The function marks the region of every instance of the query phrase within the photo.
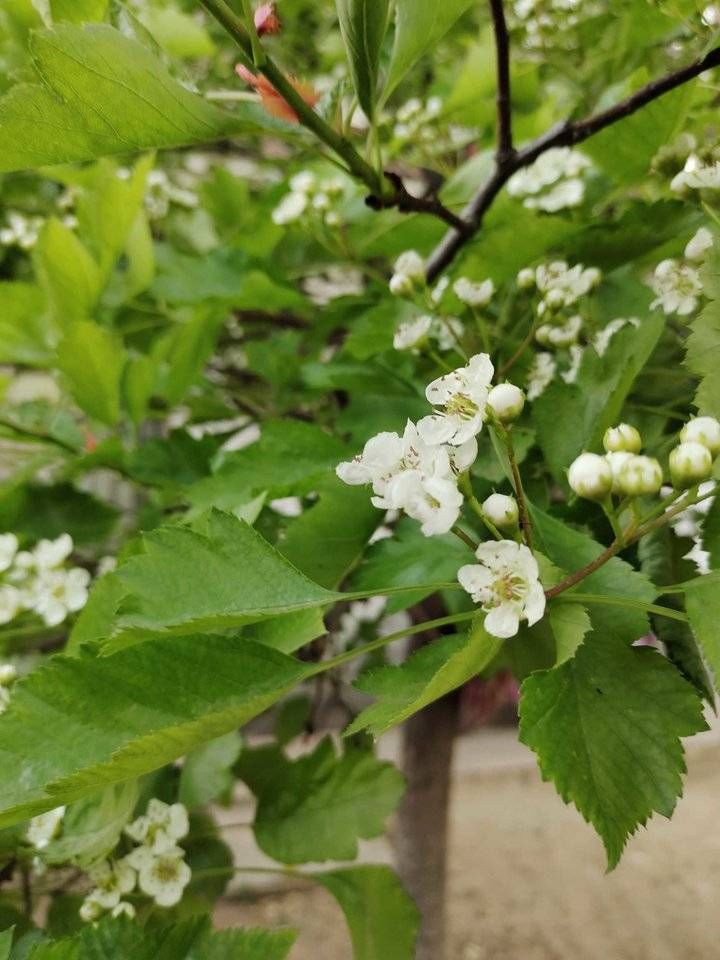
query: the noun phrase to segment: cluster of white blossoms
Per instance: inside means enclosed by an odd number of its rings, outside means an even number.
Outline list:
[[[120,859],[103,861],[93,866],[88,872],[94,887],[87,895],[80,909],[80,918],[89,922],[98,920],[107,911],[113,916],[126,915],[132,917],[135,913],[134,906],[123,898],[137,889],[150,898],[159,906],[167,908],[179,903],[191,878],[191,871],[185,860],[185,852],[178,844],[189,832],[189,822],[186,808],[178,803],[170,805],[154,798],[149,801],[146,813],[125,827],[124,833],[138,845],[129,853]]]
[[[18,538],[12,533],[0,535],[0,624],[8,623],[24,612],[36,613],[47,626],[56,626],[64,622],[68,615],[83,608],[87,600],[90,575],[84,568],[64,566],[73,549],[73,541],[69,534],[63,534],[54,540],[40,540],[32,550],[19,550]]]
[[[456,317],[450,317],[425,314],[400,324],[396,331],[393,341],[394,348],[398,350],[406,350],[417,352],[426,344],[433,340],[441,351],[447,351],[453,349],[465,332],[464,324]]]
[[[684,259],[665,259],[658,264],[648,282],[655,295],[651,308],[661,308],[666,315],[677,314],[685,317],[695,312],[698,308],[703,291],[700,273],[697,264],[701,264],[713,244],[714,240],[712,232],[706,227],[700,227],[687,244],[684,251]]]
[[[322,272],[311,274],[304,278],[301,285],[303,290],[314,303],[319,306],[324,306],[336,299],[347,296],[355,296],[360,295],[366,290],[362,272],[350,266],[337,264],[330,264]]]
[[[537,315],[549,324],[554,326],[565,325],[568,321],[568,312],[584,297],[597,287],[601,281],[602,275],[599,269],[578,264],[571,267],[564,261],[555,261],[532,268],[525,268],[518,273],[517,281],[520,288],[526,290],[535,290],[538,296]]]
[[[458,124],[445,124],[442,117],[443,101],[439,96],[430,96],[426,101],[416,98],[411,98],[399,107],[394,116],[383,114],[379,122],[383,125],[391,124],[391,137],[401,145],[406,145],[432,147],[433,151],[463,147],[477,136],[477,130]]]
[[[566,147],[558,147],[547,150],[531,165],[517,171],[508,181],[507,188],[509,195],[522,199],[525,207],[546,212],[556,212],[563,209],[579,206],[583,201],[585,194],[585,182],[582,175],[592,167],[590,160],[579,151]]]
[[[36,244],[45,221],[45,217],[37,216],[29,216],[18,211],[8,211],[4,225],[0,229],[0,245],[7,247],[16,247],[26,251],[32,249]]]
[[[303,170],[292,177],[289,183],[290,191],[286,193],[272,213],[272,221],[278,225],[287,225],[298,221],[306,215],[313,215],[330,228],[339,226],[342,220],[338,208],[338,202],[343,198],[345,190],[344,181],[338,177],[320,181],[311,170]]]
[[[425,288],[426,280],[425,262],[421,255],[415,250],[408,250],[401,254],[394,263],[394,271],[389,284],[390,290],[395,296],[411,297],[417,292]]]
[[[670,185],[672,190],[679,193],[686,193],[693,190],[720,190],[720,160],[709,163],[704,162],[697,154],[692,153],[688,156],[683,169],[672,180]]]
[[[658,459],[640,454],[643,441],[638,430],[630,424],[622,423],[607,430],[603,439],[605,456],[585,451],[571,464],[568,473],[568,482],[573,491],[580,497],[606,503],[612,495],[623,497],[651,496],[660,493],[663,486],[663,471]],[[720,453],[720,422],[712,417],[702,416],[690,420],[681,430],[678,444],[671,451],[669,457],[669,470],[673,490],[680,492],[698,486],[711,478],[714,460]]]
[[[524,45],[532,49],[539,49],[549,46],[568,50],[576,45],[572,32],[589,18],[600,14],[607,8],[603,0],[514,0],[512,7],[515,25],[522,28]]]
[[[416,424],[409,421],[402,436],[396,433],[384,432],[370,439],[360,455],[336,468],[341,480],[352,485],[372,485],[374,506],[388,510],[401,510],[421,523],[422,532],[427,536],[447,533],[457,521],[463,501],[458,485],[458,477],[470,468],[478,453],[477,437],[490,414],[508,422],[521,414],[525,395],[511,383],[491,386],[495,368],[486,353],[471,357],[469,363],[431,382],[426,389],[426,397],[435,410]]]

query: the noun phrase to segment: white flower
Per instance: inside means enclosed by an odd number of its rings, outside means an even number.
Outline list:
[[[699,273],[696,268],[672,259],[667,259],[659,262],[649,283],[657,298],[651,303],[651,310],[660,307],[667,314],[676,313],[681,316],[685,316],[693,312],[698,307],[698,299],[702,292],[702,286]]]
[[[151,852],[159,854],[176,847],[177,841],[185,837],[189,830],[189,821],[186,807],[179,803],[169,805],[158,799],[154,798],[149,801],[145,815],[142,815],[125,827],[125,833],[134,841],[145,845]]]
[[[516,172],[508,182],[507,187],[509,195],[520,197],[532,197],[540,192],[566,178],[576,179],[579,174],[591,166],[590,161],[581,152],[565,147],[547,149],[532,165]],[[525,200],[525,205],[530,207],[533,203]],[[582,189],[582,181],[578,181]]]
[[[720,453],[720,423],[716,418],[708,416],[702,416],[690,420],[681,430],[680,437],[681,441],[696,441],[707,447],[714,458]]]
[[[662,469],[659,462],[654,458],[636,455],[632,455],[620,468],[618,476],[617,486],[621,492],[629,496],[650,495],[658,493],[662,486]]]
[[[491,279],[487,279],[481,282],[474,282],[464,277],[459,277],[453,285],[453,289],[457,297],[465,304],[472,307],[479,307],[486,306],[490,301],[495,291],[494,283]]]
[[[587,294],[598,285],[601,279],[600,271],[596,268],[586,268],[581,263],[571,267],[563,260],[537,266],[535,273],[535,282],[538,290],[544,297],[538,308],[539,314],[570,306]]]
[[[44,539],[39,541],[32,552],[33,566],[39,570],[49,570],[57,568],[69,557],[73,549],[73,541],[70,535],[66,533],[53,540]]]
[[[132,851],[125,859],[138,873],[138,885],[145,894],[153,898],[156,904],[163,907],[171,907],[180,902],[185,888],[191,880],[191,871],[184,859],[184,851],[176,846],[172,846],[159,853],[153,853],[147,846],[141,846]]]
[[[106,910],[110,910],[118,905],[124,895],[131,892],[136,886],[136,873],[131,865],[123,859],[113,862],[103,861],[95,865],[88,871],[90,879],[95,885],[95,889],[89,894],[89,898]]]
[[[417,251],[409,250],[400,255],[394,265],[394,273],[390,282],[390,291],[396,295],[410,295],[416,287],[422,287],[425,283],[425,264],[423,259]]]
[[[580,178],[572,178],[563,181],[548,191],[536,197],[527,197],[524,201],[524,206],[531,209],[538,209],[544,212],[552,213],[564,209],[576,207],[582,203],[585,193],[585,184]]]
[[[435,317],[429,334],[437,341],[438,347],[443,352],[456,348],[464,335],[465,329],[463,323],[456,317],[445,316],[441,317]]]
[[[136,915],[135,907],[130,903],[126,901],[120,901],[111,911],[111,917],[116,918],[124,915],[130,919],[134,919]]]
[[[359,295],[363,293],[365,288],[362,273],[354,268],[338,265],[330,265],[321,273],[308,276],[302,281],[302,288],[314,303],[321,306],[341,297]]]
[[[453,480],[442,477],[423,476],[417,471],[408,470],[401,473],[390,482],[387,498],[394,506],[402,509],[411,517],[421,523],[421,531],[426,537],[447,533],[458,519],[463,500],[462,496]]]
[[[288,497],[278,498],[273,500],[268,503],[269,508],[274,512],[283,517],[292,518],[300,516],[303,511],[303,506],[301,498],[290,496]]]
[[[525,401],[525,396],[522,390],[512,383],[507,382],[497,385],[490,390],[487,400],[487,405],[501,422],[511,422],[518,418],[524,409]]]
[[[684,254],[687,259],[695,261],[702,261],[706,253],[713,247],[713,235],[709,229],[705,227],[700,227],[688,243],[685,248]]]
[[[14,619],[23,606],[23,595],[18,589],[8,584],[0,586],[0,625],[8,623]]]
[[[18,550],[18,539],[13,533],[0,535],[0,572],[7,570],[11,565]]]
[[[531,289],[535,287],[535,271],[530,268],[522,268],[517,275],[517,283],[519,288],[527,290]]]
[[[622,423],[615,427],[611,427],[606,430],[603,439],[603,443],[604,447],[607,452],[617,452],[621,451],[633,453],[639,453],[642,447],[642,439],[638,430],[630,424]]]
[[[431,300],[435,305],[439,305],[442,300],[444,295],[450,284],[450,279],[446,276],[442,276],[431,292]]]
[[[579,374],[585,350],[586,349],[578,344],[574,344],[569,347],[569,352],[570,364],[560,375],[562,379],[565,383],[575,383]]]
[[[306,194],[312,193],[315,189],[317,185],[317,179],[314,173],[308,170],[303,170],[294,175],[289,182],[290,189],[294,192]]]
[[[285,195],[272,213],[272,219],[275,224],[279,226],[283,226],[297,221],[303,214],[306,210],[308,205],[308,197],[303,193],[293,191]]]
[[[62,623],[70,612],[76,612],[85,606],[88,596],[88,587],[91,578],[89,572],[81,568],[74,568],[68,571],[52,569],[41,571],[32,589],[34,611],[41,617],[47,626],[56,626]]]
[[[430,316],[420,316],[413,320],[402,323],[398,328],[394,336],[393,343],[394,348],[398,350],[411,350],[417,347],[427,336],[433,323],[433,318]]]
[[[383,432],[368,440],[362,452],[351,461],[340,463],[336,469],[337,476],[344,482],[350,485],[359,485],[372,484],[375,494],[383,496],[388,483],[393,476],[402,469],[405,448],[402,438],[395,432]]]
[[[629,324],[636,328],[640,327],[640,321],[636,318],[618,318],[611,321],[596,334],[593,340],[593,346],[599,357],[604,355],[614,335]]]
[[[36,850],[44,850],[54,838],[59,834],[66,807],[61,806],[37,816],[31,819],[26,835],[29,842]]]
[[[510,496],[494,493],[483,502],[482,509],[484,516],[496,527],[500,529],[513,528],[517,526],[519,519],[519,512],[517,501]]]
[[[720,189],[720,161],[710,165],[703,164],[696,154],[691,154],[688,158],[682,171],[675,176],[671,182],[671,189],[676,192],[685,189]]]
[[[555,377],[557,372],[557,365],[555,359],[551,353],[545,352],[540,352],[535,357],[528,374],[528,379],[526,385],[526,396],[531,402],[541,396]]]
[[[703,444],[696,441],[686,441],[681,443],[671,451],[669,458],[670,472],[674,488],[679,489],[685,489],[709,478],[711,474],[713,459],[709,449]]]
[[[97,921],[102,915],[104,911],[102,906],[91,893],[84,900],[79,911],[80,918],[85,922],[91,923]]]
[[[532,625],[542,618],[545,608],[545,595],[539,579],[538,565],[530,550],[526,546],[507,540],[480,544],[475,554],[481,564],[463,566],[458,573],[458,579],[461,585],[486,612],[485,628],[488,633],[499,638],[509,638],[517,633],[522,618]]]
[[[486,405],[494,370],[493,364],[487,354],[480,354],[472,357],[467,366],[459,368],[431,382],[426,389],[426,398],[436,409],[435,413],[422,419],[417,425],[418,433],[428,443],[433,445],[446,443],[461,445],[481,431],[486,415]]]
[[[593,453],[584,452],[573,461],[568,472],[568,481],[571,488],[578,496],[593,500],[602,500],[611,490],[613,482],[613,477],[610,465],[604,457]]]
[[[583,324],[582,316],[578,314],[569,318],[563,323],[559,325],[553,324],[542,324],[536,331],[536,339],[541,345],[555,347],[561,349],[570,347],[576,343]]]

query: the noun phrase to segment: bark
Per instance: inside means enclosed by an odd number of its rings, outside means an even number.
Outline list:
[[[399,812],[396,848],[397,863],[401,879],[418,906],[422,917],[416,960],[446,960],[446,894],[449,802],[454,741],[458,726],[458,696],[451,694],[425,708],[407,721],[402,730],[402,768],[407,781],[407,790]]]

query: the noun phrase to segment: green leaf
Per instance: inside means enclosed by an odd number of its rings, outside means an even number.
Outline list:
[[[124,585],[126,593],[118,620],[119,630],[166,631],[185,633],[229,628],[290,612],[329,604],[342,597],[313,583],[291,565],[249,525],[227,514],[212,511],[198,520],[195,528],[166,526],[153,531],[143,539],[144,553],[131,558],[114,574]]]
[[[532,675],[522,685],[520,740],[536,752],[544,780],[552,780],[565,803],[573,802],[585,819],[595,827],[605,845],[610,869],[617,865],[627,839],[656,811],[669,818],[681,793],[685,766],[680,738],[706,729],[700,698],[669,662],[653,649],[629,647],[613,638],[594,634],[581,646],[574,658],[556,669]]]
[[[53,217],[45,224],[33,253],[33,260],[39,281],[46,294],[53,319],[59,329],[67,329],[73,321],[88,321],[95,310],[101,291],[101,278],[99,266],[82,242],[72,230]]]
[[[717,366],[720,355],[720,302],[714,301],[706,306],[690,326],[692,331],[686,341],[686,367],[700,379],[694,401],[700,414],[720,417],[720,379],[717,375]]]
[[[254,830],[256,841],[263,851],[279,862],[293,864],[331,860],[352,860],[358,855],[358,839],[370,839],[383,833],[386,819],[396,808],[404,791],[404,779],[391,763],[378,761],[372,754],[364,750],[348,749],[342,758],[337,756],[332,741],[329,737],[321,742],[314,752],[295,761],[289,761],[278,752],[258,794]]]
[[[74,938],[40,944],[31,949],[26,960],[132,960],[235,960],[285,960],[295,939],[294,931],[242,930],[211,931],[206,917],[194,917],[175,924],[171,927],[144,925],[123,919],[103,919],[99,923],[85,926]]]
[[[0,933],[0,960],[10,960],[12,944],[13,940],[14,928],[11,928]]]
[[[294,652],[327,632],[324,621],[322,608],[311,608],[277,616],[252,624],[244,629],[244,636],[288,654]]]
[[[665,328],[665,318],[656,313],[643,321],[639,328],[627,327],[614,336],[608,348],[601,358],[592,347],[585,351],[576,382],[571,384],[556,381],[533,403],[532,412],[537,429],[537,438],[548,464],[556,479],[564,483],[567,470],[574,459],[584,450],[599,449],[602,437],[608,426],[617,423],[625,401],[635,379],[646,363]],[[563,424],[563,430],[558,429],[559,419]]]
[[[585,636],[591,629],[591,622],[587,610],[579,603],[554,603],[549,606],[547,617],[555,638],[557,663],[559,665],[572,658],[582,643]]]
[[[215,51],[214,45],[205,27],[189,14],[182,12],[174,7],[159,8],[150,6],[144,9],[142,17],[144,24],[162,49],[172,57],[185,58],[195,58],[212,56]]]
[[[134,779],[183,756],[201,744],[238,728],[278,700],[304,677],[308,668],[279,653],[241,638],[209,636],[168,637],[135,646],[104,658],[57,656],[15,686],[10,706],[0,718],[0,765],[9,770],[23,769],[23,777],[4,778],[0,784],[0,826],[10,825],[41,812],[81,798],[112,784]]]
[[[186,757],[181,771],[178,797],[179,801],[189,807],[201,806],[217,799],[229,789],[233,782],[232,767],[237,760],[242,747],[241,735],[235,730],[227,734],[204,744],[193,751]]]
[[[335,0],[341,30],[347,54],[354,86],[361,107],[369,118],[374,118],[381,47],[386,32],[389,9],[389,0]]]
[[[690,625],[713,675],[716,689],[720,689],[720,591],[718,587],[718,578],[714,575],[698,577],[685,585],[685,602]]]
[[[111,332],[91,321],[79,321],[72,324],[66,332],[58,348],[58,366],[67,379],[73,397],[81,408],[90,416],[108,425],[116,424],[120,415],[120,384],[126,360],[126,354],[119,339]]]
[[[530,511],[538,549],[554,564],[567,573],[583,568],[603,552],[603,547],[588,536],[531,506]],[[637,571],[625,561],[615,557],[603,565],[596,571],[582,580],[577,589],[584,594],[594,594],[640,601],[651,603],[657,595],[657,590],[644,574]],[[618,606],[597,604],[589,608],[591,620],[595,630],[611,633],[630,642],[634,641],[649,632],[648,616],[640,610]]]
[[[61,837],[51,842],[43,852],[43,859],[52,864],[73,864],[85,868],[106,857],[114,849],[126,824],[131,820],[138,796],[137,782],[133,780],[108,787],[97,795],[87,797],[68,807],[64,817]]]
[[[435,0],[396,0],[396,23],[395,40],[385,92],[386,98],[421,57],[435,47],[457,20],[472,4],[472,0],[447,0],[443,3],[439,3]]]
[[[420,921],[417,907],[404,890],[396,875],[388,867],[371,865],[337,870],[313,875],[313,879],[327,889],[337,901],[342,909],[349,927],[353,949],[353,960],[413,960]]]
[[[4,495],[0,494],[0,529],[10,530],[32,542],[45,538],[55,538],[65,532],[70,533],[75,544],[100,544],[110,535],[118,519],[118,511],[94,497],[67,484],[60,483],[53,486],[28,485],[11,489]]]
[[[68,21],[74,23],[103,20],[107,14],[108,6],[108,0],[49,0],[50,9],[54,22]]]
[[[54,349],[57,333],[46,309],[45,296],[38,287],[24,282],[0,282],[0,362],[30,365],[34,367],[50,367],[54,359]]]
[[[0,101],[0,172],[33,168],[44,165],[91,160],[97,157],[207,142],[244,131],[284,125],[269,123],[255,107],[245,105],[232,114],[221,111],[175,81],[158,59],[137,41],[102,23],[82,27],[63,23],[53,30],[36,32],[31,42],[33,62],[42,83],[16,85]]]
[[[361,691],[377,698],[377,702],[365,709],[346,730],[346,736],[368,728],[375,738],[402,722],[424,707],[465,683],[488,666],[502,646],[502,641],[487,634],[482,625],[482,617],[477,617],[469,634],[443,636],[419,650],[400,666],[389,665],[371,670],[361,676],[355,685]]]

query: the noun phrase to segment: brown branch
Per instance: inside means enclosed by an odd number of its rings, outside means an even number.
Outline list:
[[[494,31],[496,51],[497,86],[497,159],[501,166],[513,152],[510,62],[510,43],[504,9],[503,0],[490,0],[490,5]]]
[[[392,194],[383,196],[371,195],[365,198],[365,202],[367,206],[376,211],[387,209],[396,208],[403,213],[423,213],[435,216],[447,223],[454,230],[463,236],[470,228],[467,223],[442,204],[435,193],[422,197],[416,197],[408,192],[400,176],[395,173],[386,171],[385,176],[391,183],[394,189]]]
[[[461,249],[481,228],[485,214],[512,175],[518,170],[530,165],[542,154],[552,147],[574,146],[628,116],[708,70],[720,64],[720,47],[689,64],[657,80],[652,81],[612,107],[579,120],[562,122],[520,150],[504,156],[499,147],[494,171],[459,217],[466,225],[463,230],[451,229],[429,258],[427,269],[428,282],[432,282],[450,264]]]

